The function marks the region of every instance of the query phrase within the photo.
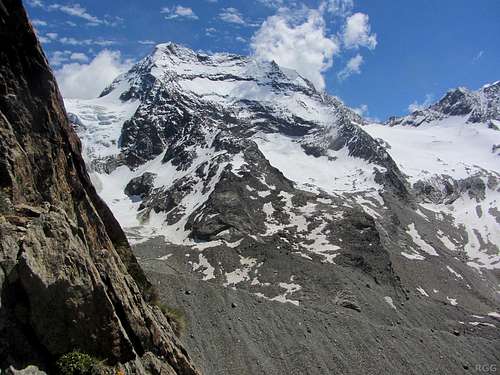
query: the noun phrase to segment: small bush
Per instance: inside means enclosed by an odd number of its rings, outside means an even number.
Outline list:
[[[179,337],[183,334],[187,326],[187,322],[184,314],[180,309],[173,308],[161,303],[158,291],[154,286],[150,290],[150,304],[154,305],[160,308],[160,309],[172,327],[175,335]]]
[[[172,327],[174,332],[176,336],[180,337],[184,332],[186,328],[187,324],[184,313],[180,310],[175,308],[169,307],[162,304],[158,305]]]
[[[76,351],[74,351],[64,355],[57,361],[56,365],[60,375],[94,375],[100,373],[103,366],[102,362],[95,358],[94,358],[87,354]]]

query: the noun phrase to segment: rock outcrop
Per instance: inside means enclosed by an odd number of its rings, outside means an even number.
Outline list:
[[[124,233],[108,208],[99,197],[91,183],[82,158],[80,142],[69,124],[56,83],[20,0],[1,0],[0,5],[0,233],[0,368],[36,366],[49,373],[54,371],[54,363],[62,355],[76,349],[106,360],[109,365],[121,365],[129,373],[153,373],[194,375],[199,373],[174,334],[167,320],[158,308],[146,302],[152,298],[153,291],[132,252]]]

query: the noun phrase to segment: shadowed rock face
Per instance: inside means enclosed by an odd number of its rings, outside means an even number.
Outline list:
[[[144,301],[151,298],[151,287],[132,253],[123,232],[108,208],[98,196],[85,169],[79,141],[69,124],[56,83],[20,0],[0,1],[0,289],[0,370],[13,365],[18,368],[33,364],[50,371],[59,356],[75,349],[106,359],[109,364],[124,363],[127,370],[136,373],[187,374],[199,373],[174,335],[169,324],[157,307],[151,306]]]

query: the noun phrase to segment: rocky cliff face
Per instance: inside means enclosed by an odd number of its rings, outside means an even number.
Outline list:
[[[145,301],[151,297],[152,289],[136,260],[125,236],[114,216],[97,194],[89,179],[81,153],[81,145],[68,121],[56,83],[32,28],[28,21],[20,0],[6,0],[0,2],[0,189],[0,369],[12,365],[18,368],[34,364],[48,371],[53,370],[54,363],[61,355],[76,349],[107,360],[110,365],[123,364],[128,371],[136,373],[199,374],[188,355],[174,335],[169,324],[157,307],[151,306]]]

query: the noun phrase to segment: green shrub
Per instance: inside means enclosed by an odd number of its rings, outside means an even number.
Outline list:
[[[176,336],[180,337],[184,332],[186,328],[187,324],[184,313],[181,310],[163,305],[164,304],[158,304],[159,307],[170,324]]]
[[[160,309],[173,329],[175,335],[179,337],[183,334],[187,326],[187,322],[184,314],[181,310],[167,306],[160,301],[159,293],[155,287],[150,288],[150,304],[154,305],[160,308]]]
[[[56,365],[58,369],[60,375],[93,375],[97,374],[101,372],[100,370],[103,366],[102,361],[99,360],[87,354],[76,351],[74,351],[64,355],[57,361]]]

